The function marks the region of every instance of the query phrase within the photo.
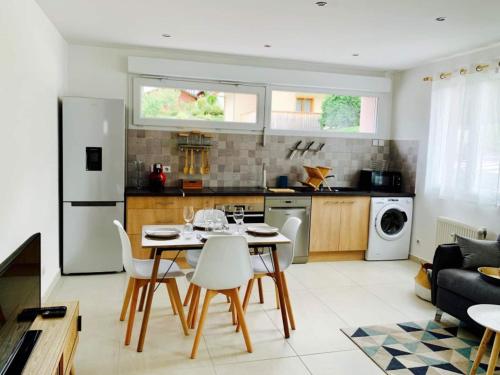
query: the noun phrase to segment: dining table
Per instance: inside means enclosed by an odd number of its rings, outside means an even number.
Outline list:
[[[160,262],[163,252],[174,252],[174,261],[179,256],[182,251],[199,250],[203,248],[206,238],[211,232],[200,230],[195,230],[188,234],[183,231],[185,225],[143,225],[142,232],[141,247],[151,249],[150,256],[154,260],[151,278],[149,282],[146,301],[137,349],[138,352],[142,352],[146,335],[155,289],[155,283],[164,276],[158,274]],[[240,235],[244,236],[248,244],[249,250],[265,251],[267,249],[271,254],[272,263],[272,268],[268,273],[274,275],[273,278],[277,288],[280,306],[285,306],[285,299],[280,267],[277,252],[278,245],[291,243],[289,239],[279,232],[271,236],[267,235],[258,235],[247,232],[245,226],[242,227],[235,224],[228,224],[228,231],[233,235]],[[148,236],[147,232],[152,230],[167,229],[165,228],[178,230],[179,234],[176,238],[166,239]],[[280,308],[285,339],[290,337],[287,312],[285,308]],[[260,226],[267,226],[267,224],[257,224]],[[237,231],[239,226],[240,232]],[[219,233],[212,233],[216,235]]]

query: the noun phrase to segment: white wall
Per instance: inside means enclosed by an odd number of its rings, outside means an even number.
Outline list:
[[[414,209],[414,218],[411,254],[431,261],[434,253],[435,225],[437,216],[447,216],[475,226],[485,226],[490,233],[489,237],[493,238],[500,230],[500,209],[494,207],[482,206],[460,202],[436,199],[425,196],[424,190],[427,152],[427,142],[429,127],[431,88],[431,83],[421,80],[426,76],[433,75],[436,80],[441,72],[455,72],[464,67],[470,70],[478,63],[498,62],[500,55],[500,46],[495,47],[451,58],[402,72],[394,79],[392,133],[392,139],[407,140],[414,139],[419,140],[419,154],[416,185],[416,195]]]
[[[129,56],[140,56],[146,58],[157,58],[198,62],[243,65],[255,67],[277,68],[285,70],[301,70],[305,71],[346,74],[352,75],[358,85],[366,77],[368,82],[375,77],[380,79],[387,76],[381,71],[366,71],[338,69],[333,65],[323,64],[304,64],[300,62],[272,59],[254,58],[216,54],[169,50],[162,50],[150,48],[137,49],[133,48],[101,47],[70,44],[69,49],[68,90],[69,95],[109,98],[120,98],[128,102],[128,86],[129,82],[127,61]],[[384,98],[385,105],[381,106],[379,116],[380,122],[376,137],[386,139],[390,137],[390,125],[392,95],[389,93],[381,94]],[[371,135],[359,134],[359,136],[371,137]]]
[[[0,159],[2,165],[0,177],[0,261],[2,261],[34,232],[42,232],[42,296],[59,273],[58,216],[58,140],[57,134],[58,118],[58,96],[64,93],[67,69],[67,44],[39,7],[34,0],[2,0],[0,16],[0,110],[1,116]]]

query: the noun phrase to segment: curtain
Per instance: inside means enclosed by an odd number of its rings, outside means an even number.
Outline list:
[[[470,202],[479,204],[500,206],[500,74],[493,72],[460,76],[433,82],[432,91],[426,178],[426,192],[443,199],[450,199]]]

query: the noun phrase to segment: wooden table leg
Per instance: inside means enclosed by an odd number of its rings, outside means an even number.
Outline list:
[[[489,362],[487,371],[487,375],[493,375],[495,371],[496,366],[500,350],[500,333],[496,333],[495,338],[494,344],[493,345]]]
[[[283,285],[281,277],[281,274],[276,245],[272,245],[271,248],[273,263],[274,271],[274,275],[276,283],[278,290],[280,306],[282,307],[280,310],[281,312],[284,330],[285,338],[289,338],[290,337],[288,321],[287,312],[285,307],[285,303]]]
[[[146,334],[151,309],[154,292],[155,286],[157,280],[158,272],[159,267],[161,258],[161,251],[156,251],[152,272],[151,278],[149,284],[148,294],[147,296],[145,309],[143,317],[139,339],[137,349],[138,352],[142,352],[144,346],[144,342]]]
[[[476,374],[476,372],[478,368],[482,358],[485,352],[493,332],[487,328],[486,328],[480,344],[472,367],[469,374],[472,375]]]

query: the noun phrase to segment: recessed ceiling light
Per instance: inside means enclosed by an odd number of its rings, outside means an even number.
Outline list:
[[[318,1],[314,3],[317,4],[315,5],[322,7],[327,5],[328,3],[325,1]]]
[[[173,36],[169,34],[164,33],[166,34],[162,34],[162,37],[166,38],[170,38]]]
[[[273,47],[269,44],[265,44],[264,47],[269,48]]]
[[[441,17],[437,17],[435,20],[439,22],[442,22],[446,20],[446,17],[442,16]]]
[[[358,57],[359,55],[359,53],[353,53],[352,56],[354,57]]]

